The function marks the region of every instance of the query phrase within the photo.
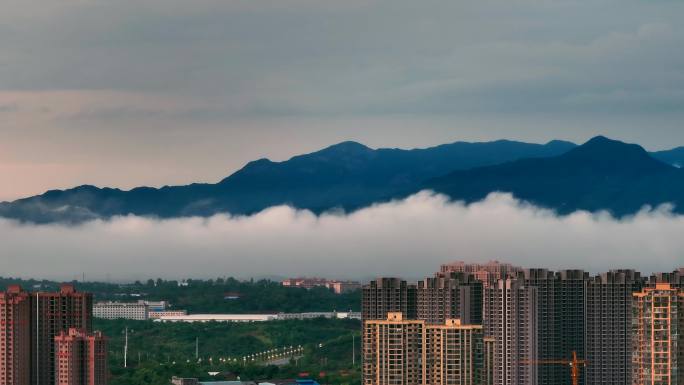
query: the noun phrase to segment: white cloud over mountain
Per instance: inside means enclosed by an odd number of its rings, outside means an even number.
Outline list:
[[[319,216],[284,206],[274,207],[251,216],[235,217],[220,215],[209,218],[194,218],[159,220],[131,216],[91,222],[76,226],[20,224],[0,219],[0,258],[3,276],[14,276],[62,279],[77,279],[84,271],[89,279],[129,280],[162,277],[179,278],[231,276],[245,277],[273,275],[284,276],[315,275],[342,278],[368,278],[378,275],[395,275],[414,278],[433,273],[441,263],[459,259],[471,261],[501,260],[530,267],[581,268],[596,272],[612,268],[636,268],[645,273],[653,271],[669,271],[684,264],[684,217],[671,214],[667,207],[643,210],[635,216],[617,220],[606,214],[593,215],[585,212],[559,217],[549,211],[522,203],[505,194],[492,194],[484,201],[466,206],[460,203],[450,203],[442,196],[424,192],[404,200],[378,205],[349,214],[331,213]]]

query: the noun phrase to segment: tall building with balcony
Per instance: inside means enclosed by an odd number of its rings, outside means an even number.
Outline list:
[[[585,367],[586,375],[586,384],[591,385],[632,385],[632,331],[633,311],[632,307],[633,293],[640,291],[643,285],[643,280],[638,272],[631,270],[615,270],[593,277],[587,281],[586,306],[586,341],[585,358],[590,364]]]
[[[31,318],[31,301],[30,294],[24,291],[17,284],[8,287],[6,292],[0,292],[0,385],[29,385],[31,378],[31,328],[30,324]]]
[[[365,321],[363,327],[363,341],[362,345],[363,353],[363,385],[423,385],[426,377],[426,368],[424,364],[426,360],[425,341],[426,337],[424,321],[405,319],[401,312],[389,312],[384,320],[370,319]]]
[[[484,346],[482,325],[463,325],[459,319],[447,319],[442,325],[426,325],[426,344],[424,348],[426,352],[426,371],[425,384],[436,385],[481,385],[484,374]]]
[[[484,348],[483,355],[483,368],[481,381],[482,385],[494,385],[494,376],[495,354],[496,341],[493,337],[489,337],[485,336],[483,339],[483,344]]]
[[[482,282],[485,288],[494,285],[498,280],[516,277],[519,273],[523,272],[523,268],[510,264],[497,261],[492,261],[485,263],[469,263],[462,261],[458,261],[447,264],[440,265],[440,271],[436,274],[439,276],[445,276],[452,272],[461,273],[468,273],[473,274],[476,278]]]
[[[440,325],[428,324],[423,320],[412,320],[403,318],[402,313],[390,312],[384,320],[369,320],[364,323],[363,330],[363,385],[480,385],[484,369],[484,346],[482,325],[464,325],[457,319],[449,319]]]
[[[32,294],[32,311],[31,332],[33,337],[32,346],[32,384],[55,384],[56,366],[57,355],[55,349],[55,337],[72,328],[88,332],[92,331],[92,294],[76,291],[72,284],[63,284],[58,292],[40,292]]]
[[[399,278],[379,278],[363,286],[362,291],[362,320],[386,320],[387,314],[391,312],[398,312],[402,313],[405,319],[417,319],[417,288],[415,284],[410,284],[406,281]]]
[[[538,380],[538,367],[524,364],[525,361],[532,361],[538,359],[539,314],[538,309],[538,288],[526,285],[522,279],[507,279],[498,281],[496,285],[485,289],[485,335],[488,340],[488,353],[489,361],[484,361],[492,366],[486,370],[490,375],[490,383],[497,385],[532,385],[541,384]]]
[[[56,355],[56,372],[55,385],[106,385],[108,381],[107,360],[107,343],[105,338],[100,332],[90,333],[72,328],[66,332],[62,331],[54,339]]]
[[[417,283],[417,318],[425,321],[429,324],[443,324],[448,319],[459,319],[465,324],[482,324],[483,311],[482,307],[483,295],[483,284],[471,274],[465,273],[448,273],[441,276],[426,278]]]
[[[555,273],[546,269],[525,269],[523,276],[525,286],[537,288],[537,319],[538,323],[537,348],[538,360],[549,360],[570,359],[573,351],[581,358],[585,357],[585,314],[586,282],[589,278],[589,274],[581,270],[565,270]],[[567,368],[560,365],[538,365],[538,384],[570,385],[571,381]],[[585,372],[581,372],[579,384],[584,384]]]
[[[654,285],[634,294],[633,308],[634,312],[633,349],[633,359],[632,364],[634,385],[680,385],[684,383],[684,288],[674,287],[670,282],[662,282]]]
[[[684,288],[684,268],[680,268],[671,272],[663,272],[655,273],[650,276],[648,280],[648,287],[655,287],[657,284],[666,283],[670,284],[672,288]]]

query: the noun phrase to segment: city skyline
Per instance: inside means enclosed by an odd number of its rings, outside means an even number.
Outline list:
[[[443,265],[433,278],[412,282],[396,278],[380,277],[364,285],[362,291],[363,353],[363,384],[368,385],[422,385],[426,384],[537,385],[555,384],[578,385],[673,385],[682,383],[680,361],[684,355],[682,328],[684,324],[684,269],[645,276],[633,270],[614,270],[593,276],[582,270],[551,271],[545,268],[523,268],[498,262],[484,264],[456,263]],[[468,339],[435,340],[430,337],[430,327],[444,328],[458,333],[454,326],[468,325],[481,333]]]

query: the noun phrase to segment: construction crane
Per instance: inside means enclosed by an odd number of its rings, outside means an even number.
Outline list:
[[[575,351],[573,351],[571,360],[566,359],[552,360],[540,360],[522,361],[522,364],[527,365],[562,365],[567,366],[570,368],[572,383],[572,385],[579,385],[580,368],[588,365],[588,361],[578,359]]]

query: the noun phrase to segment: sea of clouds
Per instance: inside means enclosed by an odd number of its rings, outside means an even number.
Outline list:
[[[520,202],[508,194],[491,194],[486,200],[468,205],[428,192],[422,192],[403,200],[380,204],[351,213],[329,213],[317,216],[310,212],[285,206],[272,207],[252,216],[217,215],[209,218],[185,218],[162,220],[132,216],[93,221],[74,226],[22,224],[0,219],[0,275],[58,279],[77,279],[85,272],[87,279],[120,281],[151,278],[201,278],[225,276],[248,277],[281,276],[319,276],[362,279],[383,275],[417,278],[435,272],[441,263],[457,260],[478,261],[499,260],[530,267],[581,268],[594,272],[617,268],[635,268],[647,273],[654,271],[669,271],[684,264],[684,217],[672,214],[668,206],[643,210],[636,215],[618,220],[605,213],[578,212],[567,216],[557,216],[551,211]]]

